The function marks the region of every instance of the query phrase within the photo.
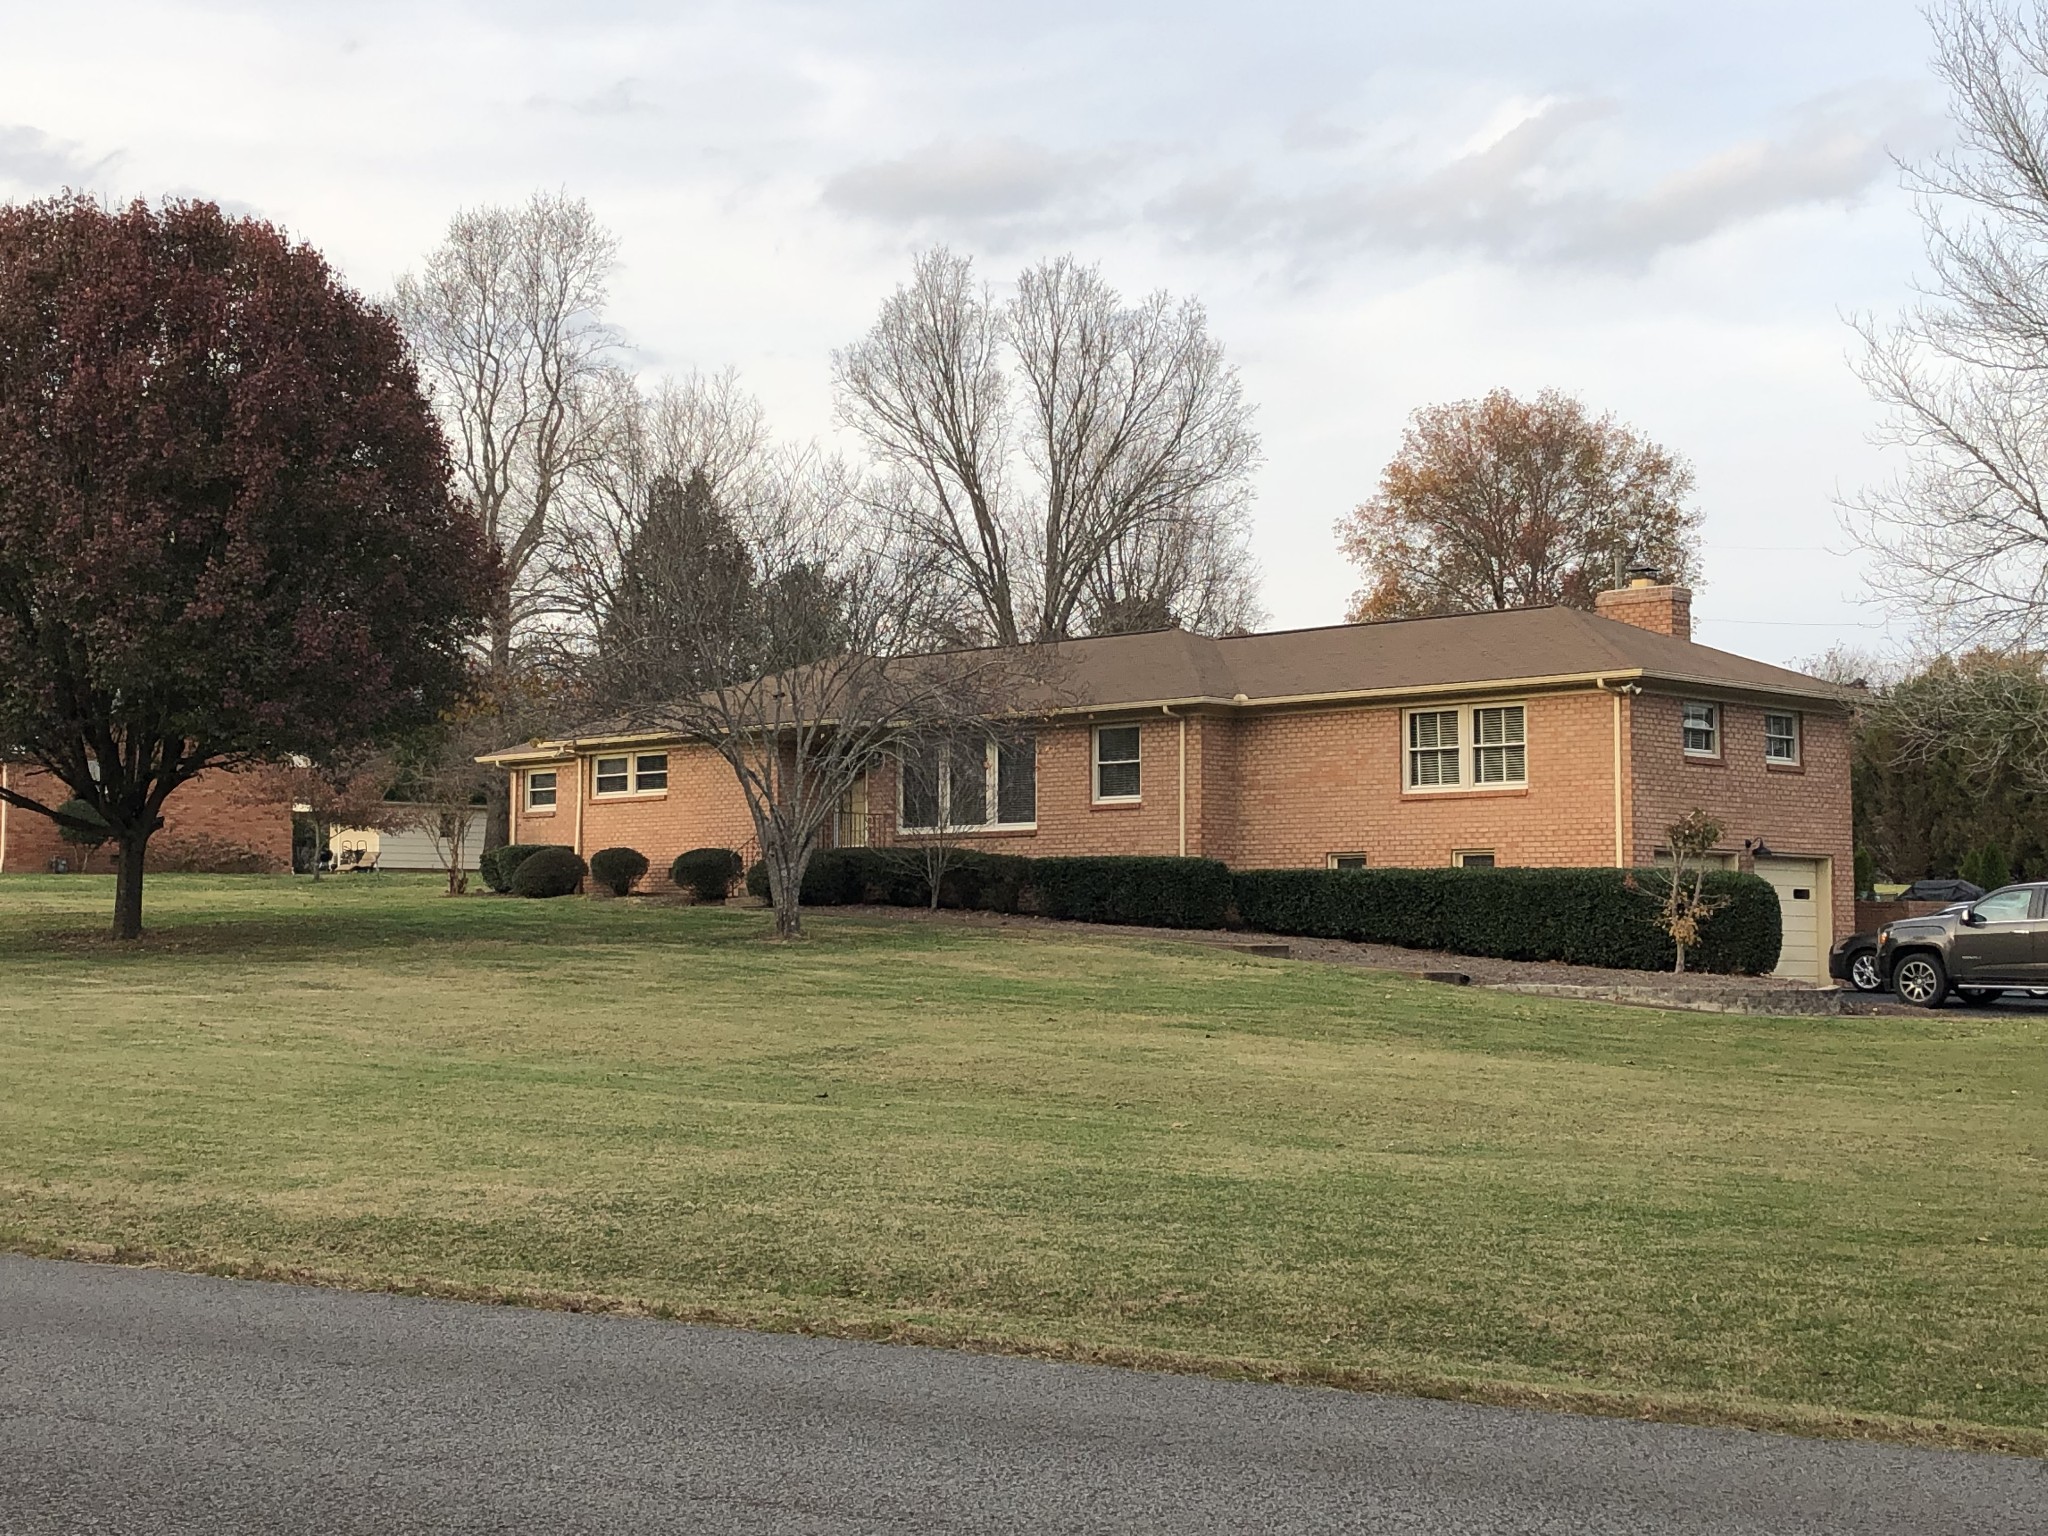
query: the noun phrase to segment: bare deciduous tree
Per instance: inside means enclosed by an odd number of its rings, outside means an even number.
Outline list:
[[[723,509],[729,502],[747,506],[762,498],[775,461],[760,405],[728,375],[665,382],[650,395],[622,376],[611,381],[600,442],[578,481],[574,505],[559,528],[554,556],[555,588],[569,623],[554,636],[574,651],[566,660],[589,704],[606,710],[673,696],[699,684],[685,668],[705,664],[667,631],[680,611],[699,604],[739,602],[751,574]]]
[[[1558,391],[1546,390],[1527,402],[1499,389],[1481,399],[1423,408],[1412,416],[1398,452],[1382,473],[1379,493],[1338,523],[1340,543],[1365,577],[1348,615],[1354,622],[1559,604],[1587,608],[1622,566],[1646,562],[1679,582],[1696,579],[1698,516],[1685,505],[1694,477],[1686,461]]]
[[[607,364],[617,339],[602,317],[617,244],[581,199],[540,192],[519,208],[487,207],[459,212],[420,274],[400,277],[391,300],[458,451],[457,480],[502,560],[503,579],[482,637],[490,694],[507,693],[525,631],[555,603],[548,555],[569,486],[591,457],[610,390]],[[501,791],[493,795],[487,841],[500,844],[507,834],[508,807]]]
[[[1919,616],[1937,645],[2036,644],[2048,633],[2048,285],[2048,9],[1957,0],[1930,13],[1936,40],[1935,71],[1948,88],[1957,145],[1905,174],[1919,201],[1930,274],[1919,301],[1888,325],[1865,316],[1856,322],[1865,344],[1860,372],[1889,415],[1877,441],[1905,451],[1905,469],[1847,505],[1852,531],[1876,554],[1871,577],[1881,594]]]
[[[1128,306],[1096,269],[1064,256],[1026,270],[1006,303],[974,280],[970,260],[940,248],[918,258],[911,281],[888,298],[868,336],[833,357],[840,413],[888,473],[881,483],[891,512],[929,549],[964,610],[960,638],[1001,643],[1065,638],[1082,630],[1170,622],[1217,629],[1244,628],[1257,621],[1256,573],[1244,536],[1258,442],[1236,370],[1211,335],[1201,305],[1158,294]]]
[[[778,936],[801,937],[799,895],[803,874],[843,796],[903,740],[982,729],[1018,697],[1021,683],[1042,659],[1010,649],[917,655],[933,630],[944,592],[933,579],[928,548],[868,514],[848,475],[835,464],[808,455],[783,457],[726,511],[750,570],[742,601],[681,605],[665,625],[680,671],[708,685],[664,700],[643,700],[631,713],[634,720],[713,745],[733,769],[746,799],[768,874]]]

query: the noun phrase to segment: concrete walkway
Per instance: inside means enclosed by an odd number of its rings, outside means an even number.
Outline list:
[[[951,1353],[328,1291],[0,1257],[0,1533],[377,1533],[778,1533],[1401,1533],[1406,1536],[1886,1533],[1890,1536],[2024,1536],[2048,1531],[2048,1464],[1232,1383]]]

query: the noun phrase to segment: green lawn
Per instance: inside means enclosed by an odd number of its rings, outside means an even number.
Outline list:
[[[96,877],[0,879],[0,1244],[32,1252],[123,1252],[171,1263],[534,1300],[604,1299],[684,1315],[1678,1416],[1899,1435],[2038,1451],[2048,1446],[2048,1017],[1752,1020],[1516,998],[1168,944],[819,915],[804,946],[773,945],[761,911],[437,895],[432,880],[385,876],[332,880],[152,878],[146,942],[125,950],[101,938],[112,892]]]

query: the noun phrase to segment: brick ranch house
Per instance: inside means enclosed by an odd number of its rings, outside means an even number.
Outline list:
[[[162,813],[165,825],[152,838],[148,853],[150,868],[287,873],[292,859],[292,810],[281,800],[261,798],[247,781],[232,772],[208,771],[183,784],[166,799]],[[71,871],[112,872],[112,845],[93,852],[62,840],[56,824],[47,817],[0,801],[0,873],[49,873],[59,860]],[[0,785],[55,808],[73,797],[68,787],[31,764],[0,760]]]
[[[1209,856],[1238,867],[1491,865],[1636,867],[1656,860],[1663,828],[1697,805],[1725,824],[1724,864],[1762,874],[1779,890],[1787,933],[1780,974],[1824,981],[1827,949],[1854,922],[1848,714],[1827,683],[1692,642],[1687,589],[1643,583],[1597,596],[1597,613],[1555,607],[1218,638],[1167,630],[1063,643],[1063,702],[1021,735],[905,779],[893,762],[878,768],[844,803],[831,835],[839,843],[896,843],[947,818],[960,844],[1026,854],[1176,854]],[[704,742],[599,728],[591,734],[488,754],[511,775],[514,841],[570,844],[583,854],[621,844],[647,853],[660,879],[675,854],[695,846],[751,847],[753,826],[730,767]]]

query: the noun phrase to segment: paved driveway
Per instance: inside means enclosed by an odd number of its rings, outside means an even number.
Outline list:
[[[2006,1536],[2048,1531],[2048,1464],[1261,1386],[918,1350],[0,1258],[0,1533],[35,1533],[640,1533],[1300,1533],[1752,1533],[1756,1536],[1833,1532]]]

